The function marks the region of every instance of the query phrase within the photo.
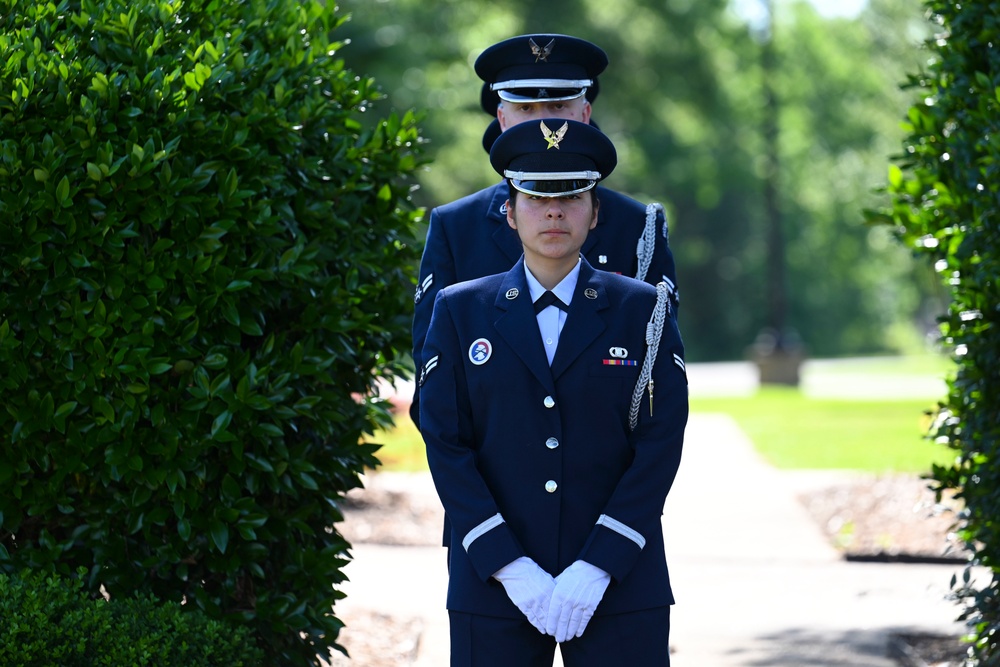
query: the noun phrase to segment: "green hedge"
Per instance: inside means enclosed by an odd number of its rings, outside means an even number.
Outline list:
[[[296,0],[0,0],[0,417],[0,569],[11,573],[26,568],[70,574],[84,566],[90,592],[103,585],[114,600],[145,592],[251,628],[271,666],[312,664],[333,646],[342,623],[332,613],[350,546],[335,530],[341,494],[359,484],[358,472],[377,464],[374,445],[359,445],[361,437],[390,422],[388,406],[372,398],[376,381],[406,372],[417,213],[408,202],[411,175],[422,163],[415,117],[370,118],[375,84],[347,70],[332,34],[342,22],[331,3]]]
[[[937,33],[926,45],[932,57],[927,71],[909,78],[917,101],[909,111],[909,133],[904,152],[890,169],[893,210],[871,218],[895,224],[906,242],[929,257],[951,292],[949,312],[941,318],[943,341],[953,354],[958,367],[947,398],[942,404],[932,435],[956,451],[955,465],[934,467],[933,475],[939,489],[955,489],[968,510],[961,516],[960,535],[974,554],[974,561],[993,573],[989,580],[972,582],[968,576],[954,587],[965,608],[961,617],[970,625],[977,665],[1000,665],[1000,419],[1000,203],[997,198],[1000,162],[1000,3],[979,0],[959,3],[937,0],[924,2]]]
[[[255,644],[248,627],[237,627],[209,618],[201,612],[186,613],[179,603],[161,604],[152,596],[110,601],[94,598],[84,593],[81,579],[26,572],[18,576],[0,575],[0,663],[6,667],[32,667],[40,665],[57,665],[64,667],[248,667],[263,665],[263,653]],[[86,576],[86,570],[80,570],[79,577]]]

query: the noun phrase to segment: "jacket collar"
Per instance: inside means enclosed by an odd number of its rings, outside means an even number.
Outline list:
[[[495,299],[498,315],[495,324],[497,330],[525,364],[549,391],[554,391],[554,382],[607,327],[605,312],[610,304],[603,277],[582,257],[578,282],[559,341],[557,350],[550,370],[542,345],[527,283],[523,255],[505,275]]]

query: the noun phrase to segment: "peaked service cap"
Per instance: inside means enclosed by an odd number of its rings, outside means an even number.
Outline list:
[[[608,58],[604,51],[588,41],[571,36],[555,34],[533,34],[513,37],[488,47],[475,61],[475,72],[501,100],[511,102],[535,102],[571,100],[584,95],[607,66]],[[485,98],[485,90],[481,100],[484,111],[493,103]]]
[[[514,189],[527,194],[549,197],[565,196],[589,190],[613,171],[617,163],[617,155],[613,143],[599,130],[589,125],[571,120],[549,118],[539,121],[526,121],[506,130],[495,141],[490,152],[491,164],[498,173],[509,180]]]

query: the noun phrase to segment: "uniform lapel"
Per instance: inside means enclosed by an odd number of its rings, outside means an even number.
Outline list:
[[[559,337],[558,345],[551,369],[553,377],[557,379],[606,328],[606,323],[602,312],[610,305],[602,279],[584,258],[581,265],[578,283],[569,310],[566,322]]]
[[[533,308],[524,270],[523,259],[520,259],[506,275],[496,297],[495,304],[497,311],[495,326],[497,331],[546,389],[550,393],[554,392],[554,382],[541,341],[536,317]]]
[[[486,218],[497,224],[493,234],[493,240],[499,248],[512,263],[517,261],[522,254],[523,250],[516,232],[507,223],[505,204],[509,195],[509,189],[505,181],[494,186],[491,200]]]

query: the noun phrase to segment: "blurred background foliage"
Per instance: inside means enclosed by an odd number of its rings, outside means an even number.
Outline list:
[[[551,0],[547,2],[468,0],[341,0],[340,9],[352,16],[339,35],[351,41],[343,53],[354,69],[374,75],[393,110],[421,109],[432,164],[422,173],[416,201],[427,208],[444,203],[496,182],[480,140],[490,119],[479,107],[481,83],[471,66],[483,48],[510,36],[532,32],[566,33],[591,40],[607,51],[611,64],[601,77],[593,117],[620,150],[619,167],[605,184],[644,201],[660,201],[667,207],[682,299],[680,321],[690,361],[741,359],[760,331],[769,325],[767,269],[770,255],[764,184],[773,163],[782,230],[788,325],[801,336],[811,357],[827,357],[913,351],[925,345],[945,302],[931,270],[913,260],[911,253],[893,240],[891,228],[865,226],[862,210],[886,205],[887,157],[899,152],[909,97],[899,88],[908,73],[922,70],[927,55],[920,45],[930,31],[919,0],[869,0],[857,15],[830,18],[804,0],[775,0],[770,15],[763,0],[637,0]],[[777,100],[777,160],[766,158],[766,78]],[[774,68],[761,67],[764,45],[774,48]]]

